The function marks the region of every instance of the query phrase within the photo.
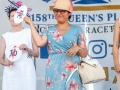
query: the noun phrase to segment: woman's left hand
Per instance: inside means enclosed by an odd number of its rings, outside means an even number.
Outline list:
[[[73,46],[73,47],[69,49],[66,53],[68,57],[73,57],[80,49],[80,47],[78,46]]]
[[[29,48],[24,44],[23,44],[19,46],[19,49],[22,50],[27,50]]]

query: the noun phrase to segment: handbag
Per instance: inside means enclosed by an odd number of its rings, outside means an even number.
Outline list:
[[[66,85],[70,79],[75,72],[78,71],[78,72],[82,79],[82,83],[85,84],[94,83],[105,79],[106,77],[105,72],[103,68],[100,64],[96,59],[92,59],[88,54],[89,58],[90,59],[85,60],[81,60],[76,69],[74,69],[68,78],[66,82]]]

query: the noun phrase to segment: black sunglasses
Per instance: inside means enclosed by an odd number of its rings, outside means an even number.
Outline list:
[[[58,12],[61,14],[65,14],[63,13],[68,12],[70,11],[59,9],[53,9],[54,14],[55,13],[59,13]]]

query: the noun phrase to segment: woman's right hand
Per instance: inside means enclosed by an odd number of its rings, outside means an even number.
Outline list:
[[[8,66],[12,65],[13,67],[13,63],[15,63],[9,60],[5,60],[3,63],[4,66]]]
[[[115,64],[114,66],[114,70],[119,73],[120,73],[120,64]]]
[[[27,16],[25,16],[24,19],[25,22],[29,25],[33,24],[32,20]]]

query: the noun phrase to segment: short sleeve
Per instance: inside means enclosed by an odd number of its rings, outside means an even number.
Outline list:
[[[47,36],[48,31],[50,27],[48,26],[50,25],[46,25],[46,27],[41,33],[41,35],[43,35]]]
[[[42,36],[43,35],[47,36],[47,30],[45,30],[42,32]]]
[[[81,27],[79,25],[77,29],[78,29],[78,38],[77,43],[79,44],[86,45],[86,39],[85,34]]]

